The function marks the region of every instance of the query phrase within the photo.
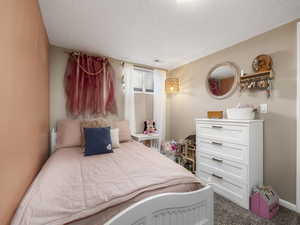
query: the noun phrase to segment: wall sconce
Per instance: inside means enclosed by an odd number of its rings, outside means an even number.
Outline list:
[[[170,94],[174,94],[179,92],[180,90],[180,82],[178,78],[167,78],[165,83],[165,87],[166,93]]]

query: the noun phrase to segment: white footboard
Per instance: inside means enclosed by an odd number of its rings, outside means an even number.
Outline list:
[[[118,214],[104,225],[213,225],[213,192],[210,186],[208,186],[200,190],[192,192],[180,193],[170,193],[157,195],[146,199],[135,204]]]

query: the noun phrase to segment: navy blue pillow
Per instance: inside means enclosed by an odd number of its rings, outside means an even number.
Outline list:
[[[85,142],[85,151],[84,155],[87,156],[95,155],[100,154],[112,153],[112,144],[110,132],[110,127],[105,127],[107,128],[84,128]]]

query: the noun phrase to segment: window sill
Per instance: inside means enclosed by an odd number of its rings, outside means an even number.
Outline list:
[[[154,93],[155,92],[150,92],[138,91],[134,91],[135,94],[144,94],[153,95]]]

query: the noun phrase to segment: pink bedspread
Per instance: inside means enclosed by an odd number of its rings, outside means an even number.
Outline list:
[[[80,148],[65,148],[59,150],[51,156],[31,186],[20,205],[12,221],[12,225],[60,225],[86,217],[97,213],[108,208],[122,203],[144,192],[179,184],[195,183],[199,183],[198,179],[185,169],[158,153],[137,142],[128,142],[121,145],[121,149],[116,149],[114,153],[87,157],[84,157]]]

